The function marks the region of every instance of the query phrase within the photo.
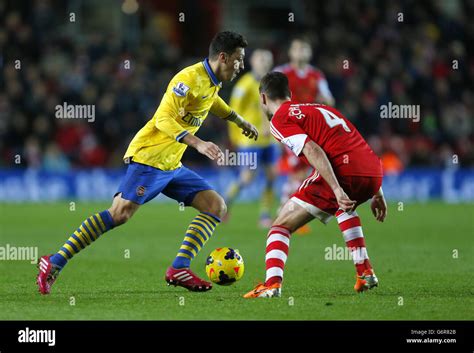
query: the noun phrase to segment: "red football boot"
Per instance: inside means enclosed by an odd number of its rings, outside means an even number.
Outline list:
[[[185,288],[191,291],[207,291],[212,289],[212,283],[202,280],[189,269],[185,268],[181,269],[176,269],[171,266],[166,271],[165,279],[168,285],[180,286]]]
[[[50,257],[53,255],[47,256],[42,256],[38,262],[39,273],[37,277],[37,281],[39,292],[44,295],[49,294],[52,286],[56,280],[59,274],[60,270],[57,266],[54,266],[50,261]]]

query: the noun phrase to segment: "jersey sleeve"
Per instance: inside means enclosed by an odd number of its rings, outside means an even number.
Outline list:
[[[277,140],[285,145],[298,157],[302,152],[303,148],[306,143],[310,139],[307,134],[295,120],[288,117],[275,116],[270,122],[270,130],[272,134]]]
[[[221,118],[226,118],[231,114],[232,110],[224,101],[220,96],[217,96],[210,110],[211,113]]]
[[[178,141],[188,134],[188,131],[181,126],[176,120],[179,116],[184,116],[186,111],[186,107],[192,98],[192,87],[194,83],[191,77],[184,75],[177,75],[170,83],[164,96],[154,116],[156,128],[165,133],[170,137]]]

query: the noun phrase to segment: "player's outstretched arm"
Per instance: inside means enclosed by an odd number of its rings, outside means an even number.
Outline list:
[[[305,156],[312,167],[316,169],[321,176],[329,185],[335,194],[339,207],[346,212],[351,210],[354,206],[356,202],[350,199],[339,184],[332,167],[323,149],[313,141],[311,140],[304,145],[302,152]]]
[[[243,134],[251,139],[257,140],[259,134],[257,129],[255,126],[248,122],[242,117],[234,111],[232,111],[232,112],[229,116],[225,118],[225,120],[230,121],[234,123],[240,128],[242,129],[242,134]]]
[[[223,154],[220,148],[212,142],[204,141],[197,137],[191,134],[186,134],[181,140],[181,142],[186,144],[191,147],[195,148],[198,152],[206,156],[212,160],[216,160]]]
[[[248,122],[233,110],[223,101],[221,97],[217,97],[212,106],[210,110],[213,114],[225,120],[235,123],[238,127],[242,129],[243,134],[251,139],[257,140],[258,136],[258,131],[255,126],[254,126]]]
[[[376,195],[373,196],[371,203],[371,209],[373,214],[377,221],[382,222],[383,222],[387,215],[387,207],[386,200],[385,200],[382,188],[381,186],[380,188]]]

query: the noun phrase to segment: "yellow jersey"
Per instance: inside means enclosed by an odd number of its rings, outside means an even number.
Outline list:
[[[246,147],[250,146],[265,147],[273,143],[269,128],[269,123],[260,107],[259,88],[259,82],[255,77],[252,72],[248,72],[241,77],[235,85],[232,92],[230,100],[230,106],[235,112],[244,117],[249,122],[255,126],[260,133],[257,141],[249,138],[242,134],[242,130],[234,124],[229,124],[229,135],[231,143],[235,146],[240,147]]]
[[[181,159],[187,147],[185,143],[180,143],[181,139],[188,134],[195,134],[206,118],[209,112],[221,118],[227,118],[233,110],[219,97],[218,93],[222,86],[213,72],[207,58],[203,61],[185,68],[174,76],[170,82],[157,110],[152,118],[133,138],[124,156],[126,162],[132,159],[136,162],[152,166],[162,170],[173,170],[182,166]]]

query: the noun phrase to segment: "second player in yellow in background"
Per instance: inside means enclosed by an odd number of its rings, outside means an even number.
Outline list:
[[[229,132],[230,140],[233,146],[238,152],[251,153],[256,153],[257,157],[257,169],[253,170],[247,167],[242,167],[238,181],[234,182],[227,191],[226,199],[229,210],[243,188],[250,184],[257,174],[263,167],[265,178],[265,185],[263,193],[261,196],[260,217],[259,223],[261,227],[268,228],[271,224],[271,206],[273,199],[273,184],[276,177],[276,163],[278,159],[279,149],[274,143],[270,131],[269,122],[265,117],[260,107],[258,87],[260,80],[273,67],[273,57],[271,51],[260,49],[256,49],[250,57],[250,61],[251,71],[243,75],[238,81],[234,87],[230,101],[230,105],[233,110],[240,115],[245,116],[248,122],[254,125],[260,133],[257,141],[248,139],[242,134],[242,130],[235,126],[229,125]]]

